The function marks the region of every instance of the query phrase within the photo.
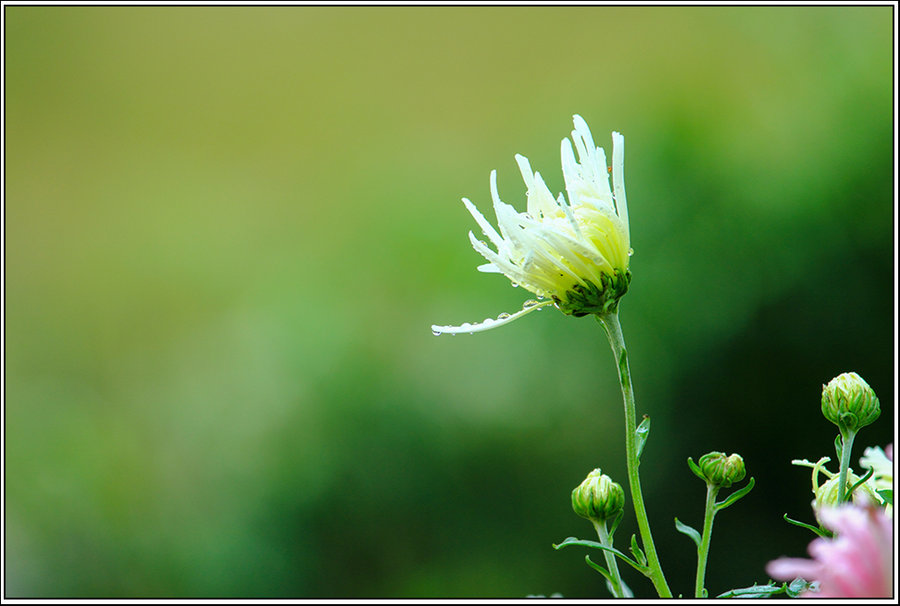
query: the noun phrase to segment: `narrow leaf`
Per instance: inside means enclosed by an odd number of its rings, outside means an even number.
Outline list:
[[[595,570],[601,574],[606,578],[607,582],[612,583],[612,579],[610,574],[607,569],[600,565],[592,561],[589,555],[585,555],[585,560],[588,565]],[[616,597],[615,592],[613,592],[613,596]]]
[[[578,539],[573,537],[569,537],[559,544],[553,544],[554,549],[558,549],[572,545],[579,545],[599,549],[610,552],[624,561],[643,574],[647,575],[649,571],[647,567],[633,560],[620,551],[614,548],[605,546],[598,542]]]
[[[891,505],[893,504],[893,498],[892,500],[893,490],[891,489],[884,489],[882,490],[876,490],[877,494],[884,500],[886,504]]]
[[[621,509],[616,515],[610,525],[610,528],[608,532],[611,541],[614,534],[620,522],[624,516],[624,509]]]
[[[874,473],[874,468],[870,467],[866,473],[862,478],[852,485],[850,489],[849,489],[845,498],[849,500],[854,490],[869,479]]]
[[[842,457],[843,441],[841,434],[838,434],[835,439],[834,443],[835,451],[837,456],[837,460],[840,461]]]
[[[648,415],[644,415],[641,422],[635,430],[637,459],[638,458],[639,460],[650,431],[650,418]]]
[[[829,532],[802,522],[789,518],[786,513],[783,515],[784,520],[789,523],[809,530],[821,537],[831,538],[832,534]]]
[[[785,584],[778,586],[771,582],[765,585],[754,585],[750,587],[735,589],[730,590],[717,596],[717,598],[768,598],[785,592],[786,588]]]
[[[630,550],[634,557],[636,561],[643,565],[647,565],[647,559],[644,553],[641,549],[637,541],[635,534],[632,534]]]
[[[695,529],[683,523],[676,517],[675,520],[675,526],[678,531],[686,535],[693,540],[699,550],[701,543],[701,536],[699,532]]]
[[[751,477],[747,485],[730,495],[723,501],[715,504],[716,510],[719,511],[731,505],[751,491],[755,484],[755,479]]]

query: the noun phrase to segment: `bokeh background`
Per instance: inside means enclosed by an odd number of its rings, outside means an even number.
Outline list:
[[[467,322],[518,309],[527,295],[500,276],[478,273],[466,232],[476,227],[458,199],[466,195],[489,212],[488,174],[496,167],[502,197],[523,209],[525,192],[513,156],[522,152],[560,192],[559,144],[579,112],[608,151],[612,129],[626,134],[634,281],[620,308],[641,412],[654,419],[641,476],[660,557],[675,593],[691,594],[694,544],[674,530],[673,517],[700,527],[705,490],[684,462],[712,450],[742,453],[758,487],[716,520],[707,585],[712,594],[766,580],[764,564],[781,555],[802,556],[812,535],[781,520],[783,513],[811,522],[809,473],[789,461],[832,454],[835,431],[818,413],[821,384],[851,369],[867,378],[882,400],[883,416],[857,439],[857,449],[894,440],[894,238],[891,7],[5,7],[5,12],[5,576],[7,597],[440,597],[607,596],[602,577],[584,565],[584,549],[550,547],[569,535],[591,538],[593,529],[570,510],[569,492],[596,466],[625,483],[621,402],[611,352],[597,323],[545,310],[494,332],[434,338],[429,325]],[[638,596],[654,596],[649,583],[627,568],[622,572]],[[623,547],[637,527],[630,512],[616,537]]]

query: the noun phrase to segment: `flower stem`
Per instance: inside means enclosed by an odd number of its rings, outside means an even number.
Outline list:
[[[714,517],[716,512],[715,499],[719,489],[715,486],[711,484],[707,484],[707,495],[705,507],[704,523],[700,545],[698,547],[698,559],[695,590],[695,598],[702,598],[706,597],[706,591],[704,587],[707,561]]]
[[[648,560],[648,575],[660,597],[672,597],[659,561],[652,538],[648,519],[642,496],[639,474],[636,438],[636,416],[634,395],[624,339],[616,310],[597,316],[607,335],[616,360],[624,402],[626,434],[626,459],[630,491],[644,550]]]
[[[841,431],[842,442],[838,490],[838,504],[842,504],[846,498],[846,488],[847,480],[850,464],[852,447],[856,432],[854,431]]]
[[[626,597],[615,556],[610,551],[604,551],[604,556],[611,576],[613,581],[613,597],[621,598]],[[601,522],[594,521],[594,525],[598,535],[599,541],[602,545],[612,548],[612,541],[607,529],[605,521]]]

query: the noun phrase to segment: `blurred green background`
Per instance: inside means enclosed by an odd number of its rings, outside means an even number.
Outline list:
[[[857,449],[892,442],[894,422],[892,7],[406,7],[5,7],[6,93],[5,575],[7,597],[520,597],[530,594],[606,597],[603,578],[585,566],[583,549],[552,550],[551,543],[594,531],[570,510],[569,492],[596,466],[625,484],[621,401],[609,347],[597,323],[546,310],[484,335],[435,338],[428,326],[473,321],[518,309],[527,295],[500,276],[481,274],[465,233],[476,227],[459,200],[464,195],[489,212],[488,172],[498,168],[501,197],[524,209],[524,189],[513,156],[520,152],[560,192],[559,144],[580,112],[608,152],[612,129],[625,133],[634,279],[621,310],[640,412],[654,418],[641,476],[660,557],[676,595],[693,590],[694,544],[674,530],[673,516],[699,527],[705,491],[684,462],[712,450],[742,453],[758,487],[717,519],[707,579],[712,594],[766,580],[764,564],[780,555],[803,555],[811,534],[781,521],[783,513],[811,522],[809,473],[789,461],[832,454],[833,428],[818,413],[821,384],[851,369],[867,378],[883,402],[883,416],[857,439]],[[622,572],[639,597],[654,595],[650,584],[629,569]],[[623,546],[637,526],[630,512],[617,535]]]

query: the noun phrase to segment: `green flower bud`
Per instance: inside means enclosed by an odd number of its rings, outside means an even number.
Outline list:
[[[746,475],[745,467],[742,457],[737,454],[733,454],[727,457],[724,453],[718,452],[712,452],[702,456],[699,460],[699,468],[709,483],[722,488],[728,488],[734,483],[741,481]]]
[[[880,416],[880,406],[879,401],[871,387],[858,375],[853,372],[840,374],[823,387],[822,398],[822,412],[826,419],[837,425],[843,434],[846,430],[853,432],[873,422]]]
[[[839,488],[839,477],[837,474],[820,486],[814,491],[815,499],[813,502],[813,507],[817,520],[819,519],[819,512],[822,507],[834,507],[838,506]],[[852,502],[857,505],[864,506],[869,503],[875,503],[880,502],[872,490],[865,482],[856,488],[852,494]],[[858,482],[861,478],[849,471],[845,488],[845,491],[849,490],[852,486]]]
[[[625,500],[624,492],[621,485],[611,480],[609,476],[602,474],[598,467],[591,472],[581,484],[573,490],[571,495],[573,511],[580,516],[590,520],[600,522],[613,517],[624,508]]]

